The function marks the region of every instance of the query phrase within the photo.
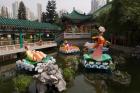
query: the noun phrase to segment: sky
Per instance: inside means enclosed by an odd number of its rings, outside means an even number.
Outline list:
[[[91,0],[55,0],[56,2],[56,8],[57,12],[61,10],[65,10],[69,12],[71,12],[75,6],[75,9],[84,13],[89,13],[91,9]],[[28,7],[31,11],[35,13],[36,16],[37,12],[36,14],[37,10],[37,3],[43,4],[42,5],[42,10],[45,12],[46,7],[48,0],[0,0],[0,7],[3,6],[3,5],[8,7],[11,12],[12,12],[12,3],[16,1],[23,1],[26,7]]]

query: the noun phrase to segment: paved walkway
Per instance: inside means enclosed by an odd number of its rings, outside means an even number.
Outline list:
[[[20,45],[18,44],[14,45],[10,45],[4,46],[0,46],[0,56],[11,54],[20,53],[18,52],[23,52],[26,50],[24,48],[20,48]],[[46,42],[42,42],[41,44],[36,42],[37,43],[28,43],[29,48],[33,50],[34,49],[41,49],[45,48],[56,47],[57,45],[57,43],[53,41],[48,41]]]

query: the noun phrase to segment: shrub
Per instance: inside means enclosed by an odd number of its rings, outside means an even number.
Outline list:
[[[14,85],[15,88],[18,93],[25,93],[27,91],[27,87],[28,89],[30,82],[31,84],[32,78],[31,76],[19,75],[13,79]]]

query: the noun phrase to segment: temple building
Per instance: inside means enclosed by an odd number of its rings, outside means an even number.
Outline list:
[[[71,41],[74,41],[75,38],[75,42],[77,39],[77,43],[76,41],[75,44],[79,44],[78,40],[83,40],[81,41],[85,42],[91,38],[91,34],[93,25],[92,15],[88,14],[90,15],[88,15],[84,13],[83,14],[79,12],[74,9],[73,10],[71,13],[67,13],[63,14],[61,20],[62,18],[62,22],[64,26],[64,40],[69,40],[69,42],[72,38],[73,40]]]
[[[70,33],[89,33],[91,28],[92,22],[91,18],[92,20],[92,15],[86,15],[84,12],[84,14],[77,12],[79,11],[73,10],[72,12],[68,14],[64,14],[62,17],[62,21],[64,25],[65,29],[65,32]]]

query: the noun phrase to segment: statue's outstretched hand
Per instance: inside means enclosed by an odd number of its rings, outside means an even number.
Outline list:
[[[105,46],[111,46],[111,42],[107,41],[106,40]]]
[[[106,41],[107,44],[112,44],[108,41]]]
[[[97,36],[93,36],[92,39],[97,39],[98,37]]]

